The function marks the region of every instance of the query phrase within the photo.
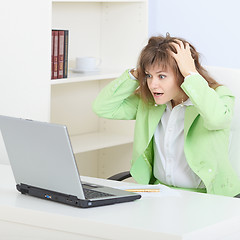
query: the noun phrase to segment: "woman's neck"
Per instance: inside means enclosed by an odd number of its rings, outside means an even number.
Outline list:
[[[176,100],[172,99],[171,101],[172,107],[173,108],[178,105],[181,104],[186,101],[189,97],[188,97],[184,92],[180,98]]]

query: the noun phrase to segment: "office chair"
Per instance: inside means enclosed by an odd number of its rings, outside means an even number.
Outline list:
[[[234,114],[231,126],[230,133],[229,155],[230,161],[233,167],[237,173],[240,179],[240,149],[239,145],[240,137],[240,70],[216,67],[206,67],[212,77],[218,82],[226,86],[232,91],[235,98]],[[124,172],[118,173],[108,178],[110,180],[122,181],[131,177],[130,171],[126,171]]]
[[[230,133],[229,155],[230,161],[238,176],[240,179],[240,149],[239,145],[240,137],[240,70],[238,69],[232,69],[216,67],[207,67],[207,69],[212,76],[220,83],[221,83],[226,86],[232,91],[234,96],[235,96],[235,100],[234,113],[231,126]]]
[[[124,171],[126,172],[121,172],[114,175],[106,179],[112,180],[121,181],[122,181],[126,179],[131,177],[130,171]]]

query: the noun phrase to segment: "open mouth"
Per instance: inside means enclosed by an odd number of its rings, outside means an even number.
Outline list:
[[[153,93],[154,97],[159,97],[163,95],[165,93],[161,93],[155,92]]]

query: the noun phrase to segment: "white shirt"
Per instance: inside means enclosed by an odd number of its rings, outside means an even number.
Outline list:
[[[158,125],[154,134],[154,176],[163,183],[172,186],[187,188],[203,188],[204,186],[199,177],[192,171],[187,162],[185,157],[184,150],[184,118],[186,106],[193,105],[190,99],[187,99],[184,103],[176,106],[172,109],[171,102],[168,102],[164,113]]]

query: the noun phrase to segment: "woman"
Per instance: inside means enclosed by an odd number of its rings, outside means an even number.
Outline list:
[[[234,98],[229,89],[217,83],[199,63],[199,55],[193,46],[183,39],[168,36],[151,37],[139,56],[137,69],[127,70],[117,79],[113,81],[104,88],[94,102],[93,109],[99,116],[114,119],[136,119],[131,174],[138,183],[145,184],[161,183],[173,187],[186,189],[194,191],[230,196],[234,196],[240,193],[240,182],[236,174],[230,165],[228,156],[229,132],[233,112]]]

